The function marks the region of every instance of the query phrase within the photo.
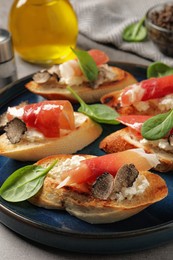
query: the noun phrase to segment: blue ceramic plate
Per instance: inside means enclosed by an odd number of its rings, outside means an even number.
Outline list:
[[[0,198],[0,221],[9,228],[25,237],[37,242],[50,246],[71,251],[81,252],[100,253],[104,254],[109,253],[118,253],[134,251],[154,247],[167,242],[173,239],[173,176],[170,174],[161,174],[168,186],[169,194],[165,199],[151,206],[140,213],[126,220],[117,223],[109,224],[104,224],[94,225],[86,223],[70,215],[64,211],[48,210],[36,207],[27,202],[17,203],[8,203]],[[31,80],[31,76],[29,76],[12,84],[0,97],[0,114],[4,112],[8,106],[16,105],[23,101],[27,100],[32,103],[42,100],[42,98],[27,91],[24,87],[25,83]],[[30,162],[23,163],[0,156],[0,186],[8,176],[15,170]],[[117,130],[121,126],[111,126],[103,125],[104,130],[102,136],[95,142],[81,151],[83,153],[95,154],[100,155],[104,153],[99,150],[98,145],[101,139],[113,131]],[[130,72],[140,80],[146,78],[146,68],[141,66],[129,64],[114,63],[113,65],[120,67]]]

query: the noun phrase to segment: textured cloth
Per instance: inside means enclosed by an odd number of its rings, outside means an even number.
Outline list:
[[[148,59],[152,61],[161,61],[169,65],[173,66],[173,59],[163,55],[148,38],[145,42],[133,43],[126,42],[122,40],[122,33],[125,27],[135,22],[140,20],[146,13],[148,9],[156,4],[163,3],[167,2],[164,0],[70,0],[76,12],[78,18],[79,26],[79,33],[85,36],[91,40],[103,44],[110,44],[121,50],[131,53],[135,53],[141,57]]]

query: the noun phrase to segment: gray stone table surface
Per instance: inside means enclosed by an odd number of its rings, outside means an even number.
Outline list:
[[[138,260],[138,259],[142,260],[153,259],[162,260],[166,259],[167,260],[172,259],[173,251],[173,241],[165,245],[160,247],[134,253],[125,254],[121,255],[87,255],[76,253],[72,253],[48,247],[40,245],[22,237],[1,224],[0,225],[0,259],[7,260],[11,260],[15,259],[20,260],[43,260],[50,259],[48,260],[59,259],[94,259],[104,260],[102,259],[117,260]],[[149,61],[132,54],[123,52],[112,48],[107,46],[103,46],[93,42],[81,35],[79,35],[78,40],[78,46],[85,49],[94,48],[99,48],[106,51],[110,56],[112,61],[128,62],[141,64],[148,65]],[[20,59],[17,54],[15,56],[18,74],[18,78],[21,78],[34,72],[40,69],[41,67],[36,65],[30,64]],[[13,1],[11,0],[0,0],[0,28],[7,28],[7,22],[8,18],[9,10]]]

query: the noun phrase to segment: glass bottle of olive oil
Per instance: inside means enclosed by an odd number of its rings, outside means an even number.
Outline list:
[[[13,43],[15,49],[18,53],[23,59],[32,63],[43,64],[51,64],[60,63],[73,57],[73,55],[70,47],[74,48],[76,44],[78,32],[78,24],[76,15],[71,5],[68,0],[15,0],[11,8],[9,19],[9,29],[12,35]]]

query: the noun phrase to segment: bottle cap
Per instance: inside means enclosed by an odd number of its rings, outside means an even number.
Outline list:
[[[0,29],[0,63],[1,63],[5,62],[9,60],[14,56],[12,44],[11,35],[8,31],[4,29]]]

